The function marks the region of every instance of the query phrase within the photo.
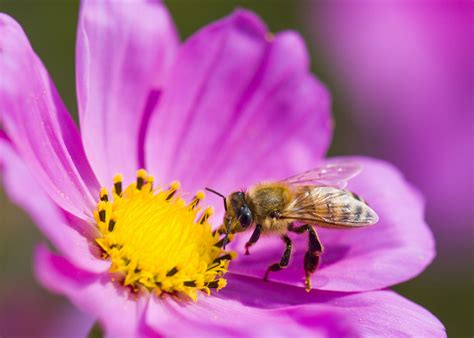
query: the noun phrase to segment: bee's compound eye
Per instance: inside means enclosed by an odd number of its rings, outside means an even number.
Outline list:
[[[242,227],[245,228],[251,225],[252,221],[252,215],[249,209],[247,208],[242,208],[239,217],[239,222]]]

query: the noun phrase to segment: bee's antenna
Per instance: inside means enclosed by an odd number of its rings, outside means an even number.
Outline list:
[[[210,188],[206,187],[205,190],[209,191],[225,199],[225,196],[222,194]]]
[[[210,188],[206,187],[205,186],[205,190],[206,190],[215,194],[223,198],[224,204],[224,208],[226,212],[227,210],[226,201],[226,197],[222,194]]]
[[[229,236],[231,229],[231,223],[230,221],[226,221],[225,228],[225,236],[223,242],[223,248],[225,251],[225,248],[229,241]],[[227,211],[226,198],[224,195],[210,188],[206,187],[204,189],[219,196],[223,198],[224,206],[225,211]]]

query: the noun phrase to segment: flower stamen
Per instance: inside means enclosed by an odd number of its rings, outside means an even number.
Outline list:
[[[130,286],[135,290],[144,288],[159,295],[164,294],[185,294],[193,300],[197,300],[197,290],[210,294],[210,289],[220,290],[227,284],[223,276],[227,271],[229,262],[235,258],[235,253],[224,251],[219,244],[221,242],[219,233],[213,232],[208,221],[213,213],[213,208],[206,208],[201,213],[199,205],[206,195],[200,190],[188,204],[179,194],[180,184],[176,181],[171,183],[168,189],[153,188],[154,178],[141,168],[137,173],[136,181],[123,189],[123,178],[120,174],[114,177],[112,199],[110,199],[106,188],[102,188],[94,215],[100,234],[96,241],[103,253],[102,257],[111,261],[110,273],[125,286]]]

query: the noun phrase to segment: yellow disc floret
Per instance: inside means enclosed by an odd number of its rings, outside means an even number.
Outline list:
[[[180,186],[178,182],[172,182],[168,189],[153,188],[153,177],[148,175],[146,171],[142,169],[137,172],[137,181],[122,189],[122,175],[115,175],[112,197],[110,199],[106,188],[100,190],[100,199],[94,212],[94,216],[101,235],[96,241],[103,251],[103,258],[111,261],[110,272],[119,277],[124,286],[130,286],[134,289],[145,288],[159,295],[163,293],[176,294],[184,294],[196,301],[198,289],[209,294],[212,288],[219,290],[227,284],[222,276],[227,272],[229,261],[236,255],[225,251],[221,248],[219,234],[212,231],[208,221],[213,212],[212,207],[200,211],[199,202],[206,196],[200,190],[188,204],[178,193]]]

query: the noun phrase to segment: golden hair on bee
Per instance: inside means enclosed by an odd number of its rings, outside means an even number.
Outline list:
[[[359,195],[345,189],[348,180],[355,176],[361,171],[361,167],[355,163],[339,161],[323,165],[281,181],[259,183],[251,187],[246,191],[237,191],[226,196],[206,187],[206,189],[222,197],[224,201],[225,213],[223,223],[219,231],[226,234],[224,245],[227,243],[229,235],[253,229],[252,235],[245,245],[246,255],[248,255],[250,247],[256,243],[262,234],[278,234],[285,243],[285,249],[279,262],[269,266],[264,276],[267,281],[270,272],[280,270],[288,266],[292,250],[292,243],[287,232],[308,233],[308,247],[304,259],[305,283],[307,292],[311,289],[311,274],[317,270],[324,248],[318,237],[315,227],[346,229],[358,228],[374,224],[378,221],[378,215],[364,201]]]

